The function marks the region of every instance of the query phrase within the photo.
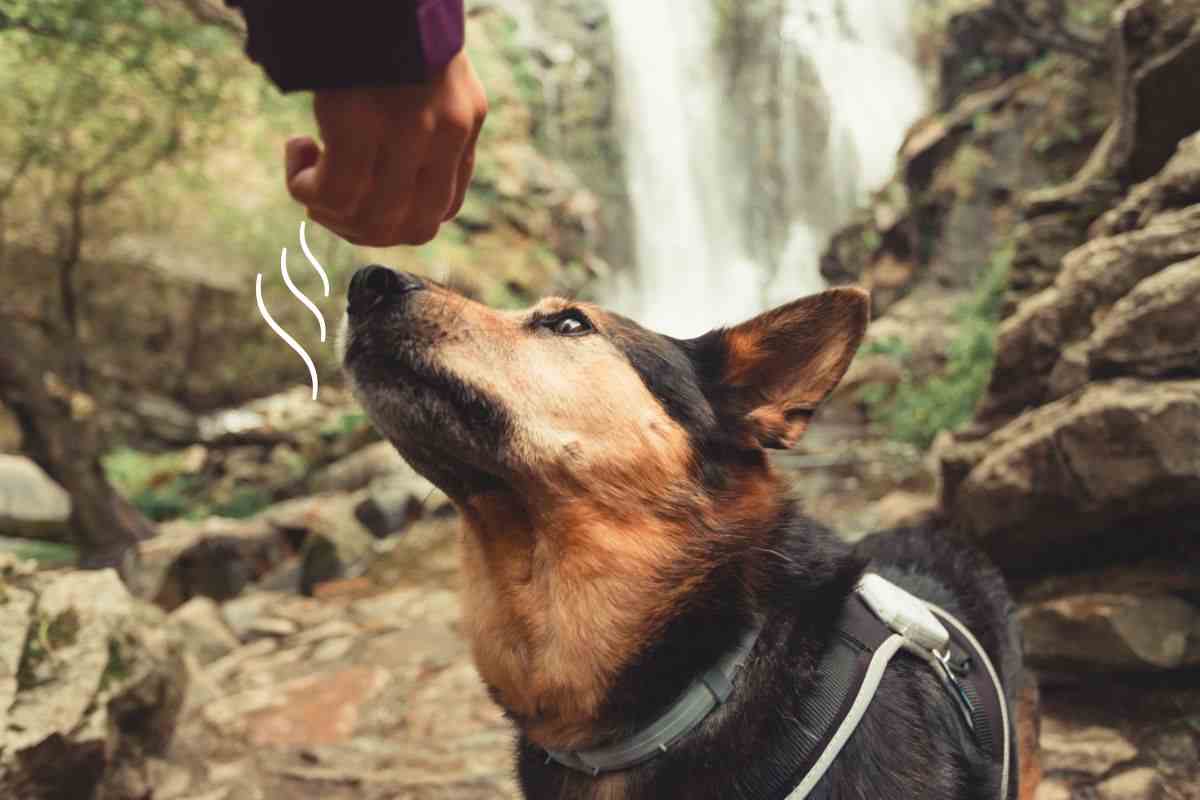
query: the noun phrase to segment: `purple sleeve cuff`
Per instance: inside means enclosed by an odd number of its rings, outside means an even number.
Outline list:
[[[423,0],[417,11],[417,18],[427,76],[443,69],[464,46],[464,15],[463,0]]]
[[[464,0],[393,0],[344,2],[337,5],[316,0],[227,0],[228,4],[242,8],[248,27],[247,53],[283,91],[308,90],[418,83],[431,79],[464,47]]]

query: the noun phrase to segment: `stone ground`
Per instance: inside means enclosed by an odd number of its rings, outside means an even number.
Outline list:
[[[315,599],[257,590],[219,606],[196,600],[171,615],[176,624],[189,625],[191,688],[174,744],[153,770],[154,800],[440,800],[515,800],[519,796],[510,765],[511,730],[480,685],[459,629],[454,519],[432,519],[415,524],[361,576],[323,586]],[[1037,800],[1200,800],[1200,689],[1143,678],[1138,681],[1106,680],[1091,687],[1057,687],[1046,692],[1043,747],[1048,775]],[[872,455],[878,479],[863,478],[863,467],[817,466],[838,459],[838,453],[824,450],[786,459],[782,465],[801,480],[802,492],[823,520],[852,531],[875,525],[881,516],[912,514],[924,502],[922,469],[893,453]],[[877,500],[901,496],[891,511]]]
[[[458,628],[453,522],[441,521],[417,527],[366,576],[325,587],[325,596],[317,599],[257,591],[227,603],[220,612],[240,643],[207,663],[192,658],[192,686],[175,741],[157,770],[155,800],[255,800],[262,798],[385,800],[487,800],[518,797],[509,763],[510,729],[479,683]]]

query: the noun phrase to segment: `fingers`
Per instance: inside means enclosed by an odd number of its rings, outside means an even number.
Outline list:
[[[435,236],[441,223],[453,217],[461,207],[473,172],[475,148],[487,110],[486,96],[465,54],[456,58],[439,79],[424,85],[318,92],[313,105],[324,148],[308,137],[293,138],[285,146],[286,185],[294,198],[307,207],[310,218],[355,244],[378,246],[425,244]]]
[[[430,135],[405,134],[403,121],[398,121],[389,132],[389,138],[381,144],[371,193],[363,203],[360,215],[352,221],[360,235],[381,247],[407,242],[403,230],[420,197],[416,189],[419,172],[429,157],[428,150],[434,146],[435,137]]]
[[[288,185],[301,170],[315,166],[320,156],[320,147],[311,137],[293,137],[285,143],[285,177]]]
[[[373,168],[379,145],[379,133],[385,126],[381,116],[364,93],[351,91],[319,92],[314,99],[314,109],[325,146],[315,164],[303,167],[289,177],[288,189],[298,202],[331,216],[346,219],[353,217],[371,188]],[[296,145],[298,155],[307,156],[309,151],[306,146]]]
[[[471,132],[469,119],[461,116],[447,118],[432,141],[428,157],[417,176],[412,205],[397,235],[404,244],[422,245],[434,238],[455,197],[460,166]]]
[[[459,163],[458,172],[455,183],[455,194],[447,211],[442,221],[450,221],[461,209],[473,175],[475,160],[475,150],[487,111],[485,101],[481,112],[478,116]]]

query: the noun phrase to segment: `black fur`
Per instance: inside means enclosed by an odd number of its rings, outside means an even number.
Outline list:
[[[838,542],[832,533],[798,515],[788,516],[772,534],[770,546],[746,555],[765,567],[766,582],[755,599],[729,569],[698,594],[648,653],[628,670],[613,693],[612,706],[629,709],[626,735],[660,712],[701,669],[732,646],[756,610],[766,616],[763,632],[730,700],[690,736],[665,755],[625,773],[629,800],[676,798],[692,800],[783,800],[750,796],[743,791],[750,776],[777,768],[779,750],[772,746],[787,736],[800,698],[813,681],[814,670],[841,607],[865,565],[956,614],[980,637],[1007,687],[1016,686],[1021,668],[1019,647],[1011,619],[1011,603],[998,575],[977,556],[934,531],[899,531],[875,535],[855,549]],[[868,712],[813,796],[836,800],[879,800],[883,798],[919,798],[923,800],[993,800],[999,772],[964,734],[954,706],[927,665],[906,657],[894,659]],[[518,750],[518,773],[528,799],[594,797],[597,780],[545,761],[545,753],[521,740]],[[1011,772],[1015,798],[1016,766],[1014,740]]]
[[[752,777],[781,769],[779,743],[786,738],[842,606],[866,566],[961,618],[980,639],[1009,691],[1010,716],[1023,669],[1012,604],[1002,579],[981,555],[952,540],[945,531],[899,530],[870,537],[852,549],[789,503],[762,544],[750,549],[751,531],[698,532],[698,546],[726,550],[707,554],[716,567],[661,635],[619,678],[605,707],[609,741],[625,737],[657,716],[698,673],[731,648],[753,619],[764,619],[764,629],[729,701],[667,754],[621,773],[628,800],[683,798],[691,800],[783,800],[749,795]],[[965,734],[954,705],[927,665],[903,655],[893,661],[866,716],[812,797],[833,800],[993,800],[1000,772]],[[734,414],[724,409],[718,378],[724,353],[719,333],[688,341],[671,340],[624,320],[608,333],[667,412],[688,431],[708,489],[719,493],[729,471],[764,465],[765,455],[740,437]],[[597,796],[601,781],[547,761],[543,751],[520,738],[517,767],[522,787],[529,800],[573,800]],[[1010,797],[1016,798],[1016,741],[1011,741]]]

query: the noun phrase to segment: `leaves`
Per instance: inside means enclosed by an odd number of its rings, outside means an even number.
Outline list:
[[[241,86],[226,79],[230,70],[241,67],[241,57],[227,33],[199,24],[185,12],[166,13],[154,4],[131,0],[4,0],[0,10],[0,154],[0,201],[14,193],[17,182],[25,178],[51,212],[67,186],[81,184],[87,206],[102,203],[129,181],[152,170],[157,164],[208,145],[220,134],[225,118],[215,112],[237,101]]]
[[[970,420],[990,378],[995,359],[995,335],[1013,253],[1010,244],[996,252],[972,299],[957,310],[959,329],[948,348],[946,365],[940,374],[922,378],[907,373],[893,392],[878,384],[865,386],[859,397],[867,406],[873,419],[887,428],[891,437],[924,449],[929,447],[940,431],[957,429]],[[911,354],[900,340],[885,340],[874,343],[868,351],[889,356],[906,366]]]

